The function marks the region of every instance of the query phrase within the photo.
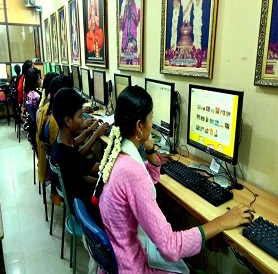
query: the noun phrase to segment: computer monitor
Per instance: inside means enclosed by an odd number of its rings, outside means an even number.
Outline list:
[[[193,85],[189,85],[188,116],[187,143],[192,146],[211,155],[232,165],[236,165],[238,160],[238,154],[241,131],[241,121],[243,101],[243,97],[244,93],[239,91],[234,91],[211,87]]]
[[[43,63],[43,65],[44,75],[45,75],[50,72],[51,72],[51,70],[50,63],[46,62],[47,63]]]
[[[131,76],[129,75],[118,74],[114,74],[114,77],[115,93],[117,99],[120,94],[126,87],[131,86]]]
[[[173,136],[173,110],[174,94],[175,84],[173,83],[155,80],[146,78],[145,81],[145,90],[151,95],[153,102],[153,116],[152,120],[153,124],[153,128],[164,136],[171,137]]]
[[[57,72],[60,76],[61,74],[61,65],[57,64],[56,63],[55,68],[56,74]]]
[[[63,75],[70,77],[71,77],[70,70],[69,66],[65,65],[62,66],[63,70]]]
[[[95,101],[100,104],[106,106],[108,103],[108,92],[106,80],[106,75],[105,71],[97,70],[93,70],[93,88],[94,92],[93,96]]]
[[[82,86],[82,95],[86,96],[85,97],[90,99],[91,97],[91,71],[89,69],[81,68],[81,72]]]
[[[56,72],[56,68],[55,64],[51,64],[50,66],[51,68],[51,72]]]
[[[22,75],[22,67],[23,63],[11,63],[11,73],[12,77],[17,76],[16,73],[14,69],[16,65],[19,65],[21,69],[20,75],[21,73]]]
[[[82,89],[81,84],[80,70],[79,66],[75,66],[73,65],[71,66],[72,70],[72,75],[73,85],[74,89],[75,89],[80,92],[81,92]]]

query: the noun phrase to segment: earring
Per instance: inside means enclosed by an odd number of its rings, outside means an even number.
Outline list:
[[[138,141],[139,141],[143,138],[143,134],[141,130],[139,128],[139,134],[140,132],[141,136],[139,139],[136,132],[136,136],[135,136]]]

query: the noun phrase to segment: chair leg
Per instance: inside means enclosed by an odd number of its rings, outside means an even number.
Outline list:
[[[63,208],[64,206],[63,211],[63,217],[62,230],[62,234],[61,249],[61,259],[63,259],[64,251],[64,244],[65,228],[66,212],[66,208],[64,203]]]
[[[36,172],[35,161],[36,155],[35,154],[35,150],[33,150],[33,165],[34,179],[34,186],[36,183]]]
[[[53,202],[52,204],[51,213],[50,228],[50,235],[52,235],[53,220],[54,210],[54,206],[55,206]]]
[[[73,249],[72,254],[73,252],[72,257],[72,259],[73,273],[74,274],[76,273],[76,256],[77,242],[77,238],[75,234],[73,237]]]
[[[48,221],[48,215],[47,208],[46,193],[46,183],[44,182],[42,186],[43,192],[43,200],[45,207],[45,213],[46,221]]]
[[[71,238],[70,253],[70,268],[72,268],[72,264],[73,254],[73,249],[74,243],[73,245],[74,240],[74,236],[72,235],[71,234]]]
[[[18,127],[18,132],[19,144],[20,142],[20,135],[21,127],[21,123],[19,120]]]
[[[39,183],[39,194],[41,194],[41,183]]]

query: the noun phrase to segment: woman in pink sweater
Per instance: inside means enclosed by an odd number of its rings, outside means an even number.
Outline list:
[[[115,113],[115,126],[112,130],[109,143],[100,166],[100,171],[104,184],[100,199],[100,210],[105,229],[114,249],[120,274],[125,273],[168,273],[161,270],[148,267],[148,255],[145,248],[145,243],[150,239],[156,246],[163,257],[171,262],[198,254],[204,245],[205,241],[226,229],[230,229],[242,224],[249,224],[252,220],[253,209],[247,205],[241,204],[233,208],[223,215],[201,226],[178,232],[174,232],[157,204],[154,184],[158,182],[161,160],[154,150],[154,145],[151,137],[153,103],[149,94],[142,88],[137,86],[126,88],[118,98]],[[148,160],[144,164],[137,149],[141,143],[144,145]]]

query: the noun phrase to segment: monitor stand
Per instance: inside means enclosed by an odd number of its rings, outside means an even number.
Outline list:
[[[170,147],[166,142],[166,140],[162,137],[156,136],[158,135],[153,135],[153,140],[156,145],[160,147],[160,148],[159,152],[162,153],[170,153]]]

